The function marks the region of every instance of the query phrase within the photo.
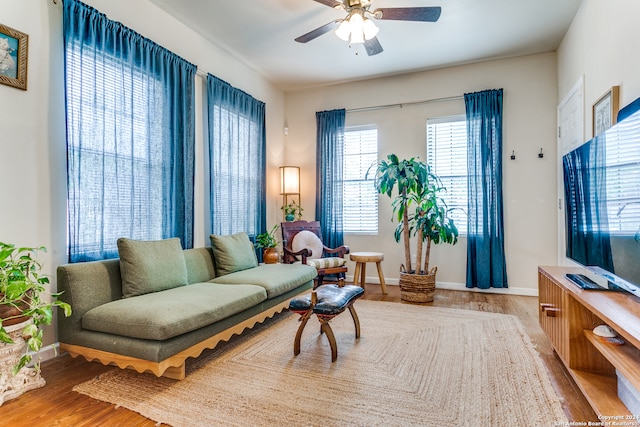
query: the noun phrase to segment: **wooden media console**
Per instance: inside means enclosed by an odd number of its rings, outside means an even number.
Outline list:
[[[539,319],[541,327],[549,338],[556,352],[590,404],[601,419],[618,416],[627,421],[638,422],[640,414],[631,414],[627,408],[618,397],[616,369],[638,390],[640,390],[640,299],[626,292],[583,290],[564,277],[568,273],[586,273],[581,267],[554,267],[540,266],[538,270],[539,302]],[[603,342],[592,332],[595,327],[602,324],[610,325],[626,343],[618,346]]]

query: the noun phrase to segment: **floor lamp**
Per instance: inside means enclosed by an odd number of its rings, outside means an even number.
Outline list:
[[[280,193],[283,197],[283,203],[282,207],[283,213],[283,219],[286,219],[284,207],[288,205],[288,196],[298,196],[298,204],[300,207],[300,167],[294,166],[280,166],[280,187],[281,191]]]

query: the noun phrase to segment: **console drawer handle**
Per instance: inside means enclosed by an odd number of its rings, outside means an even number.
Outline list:
[[[556,313],[560,311],[559,309],[554,307],[553,304],[545,303],[541,303],[540,305],[542,313],[543,311],[547,317],[556,317]]]

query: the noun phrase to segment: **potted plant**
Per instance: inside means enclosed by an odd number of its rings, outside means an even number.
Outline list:
[[[400,269],[401,299],[416,302],[428,302],[433,300],[437,267],[429,268],[431,245],[441,243],[456,244],[458,236],[458,231],[453,221],[449,216],[450,211],[440,194],[446,190],[437,175],[432,172],[430,167],[416,158],[400,160],[395,154],[391,154],[377,165],[375,183],[377,192],[393,198],[392,204],[394,218],[399,222],[393,236],[398,243],[403,237],[405,262]],[[416,268],[412,268],[410,239],[416,236]],[[394,198],[394,188],[397,192]]]
[[[42,326],[51,324],[53,315],[53,307],[60,307],[68,318],[71,314],[71,308],[69,304],[58,300],[59,293],[49,294],[45,287],[49,282],[48,277],[39,274],[42,266],[34,254],[46,251],[44,247],[33,248],[29,247],[18,247],[14,245],[0,242],[0,346],[5,347],[11,345],[24,344],[24,350],[16,352],[16,358],[12,364],[12,375],[17,376],[32,360],[31,352],[38,352],[42,346],[43,331]],[[34,365],[35,372],[39,374],[39,360]],[[1,369],[0,376],[7,375]]]
[[[279,254],[277,248],[278,242],[275,236],[275,233],[278,228],[277,223],[270,231],[259,234],[256,236],[255,247],[260,249],[261,247],[263,250],[263,261],[267,264],[274,264],[278,262],[279,258]]]
[[[286,221],[294,221],[297,217],[298,221],[302,216],[303,208],[293,199],[291,202],[285,205],[281,206],[281,208],[284,212]]]

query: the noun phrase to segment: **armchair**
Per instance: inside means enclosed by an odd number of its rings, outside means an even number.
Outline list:
[[[301,262],[305,264],[314,266],[317,270],[318,275],[314,283],[314,289],[322,285],[327,279],[331,282],[340,282],[344,281],[347,270],[346,261],[344,257],[350,251],[348,246],[343,245],[337,248],[327,248],[322,242],[320,224],[318,221],[294,221],[281,223],[281,228],[283,240],[283,249],[284,251],[283,262],[288,263]],[[337,275],[337,280],[331,280],[327,276]]]

